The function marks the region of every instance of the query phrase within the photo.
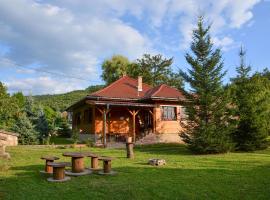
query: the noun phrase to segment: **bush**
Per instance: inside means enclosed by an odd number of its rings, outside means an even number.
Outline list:
[[[72,132],[72,137],[71,137],[74,144],[75,145],[78,143],[79,139],[79,130],[78,129],[74,129]]]

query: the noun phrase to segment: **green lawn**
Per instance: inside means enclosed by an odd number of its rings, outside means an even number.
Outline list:
[[[72,151],[80,151],[80,149],[58,149],[46,147],[24,146],[13,147],[7,149],[11,154],[13,160],[6,162],[0,160],[0,199],[17,199],[21,200],[25,199],[29,200],[34,199],[145,199],[253,199],[270,199],[270,149],[263,151],[259,151],[252,153],[232,153],[220,155],[192,155],[187,151],[183,145],[167,145],[155,145],[136,148],[135,153],[136,158],[128,161],[125,157],[125,151],[120,149],[83,148],[81,151],[92,151],[104,155],[112,156],[116,158],[113,162],[113,167],[118,172],[118,176],[107,176],[91,175],[74,178],[71,181],[63,183],[50,183],[46,181],[45,177],[39,174],[39,170],[42,170],[44,163],[40,160],[40,156],[49,154],[60,156],[64,161],[70,160],[61,156],[63,152]],[[149,158],[163,158],[167,160],[167,165],[162,167],[156,167],[148,166],[146,163]],[[89,165],[89,160],[87,160],[85,165]]]
[[[50,138],[50,143],[53,144],[73,144],[73,142],[70,138],[62,137],[58,137],[54,136]]]

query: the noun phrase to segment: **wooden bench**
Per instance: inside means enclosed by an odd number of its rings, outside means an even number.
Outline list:
[[[55,160],[59,160],[59,158],[54,156],[42,156],[41,159],[44,160],[45,160],[45,170],[43,171],[39,171],[42,173],[46,173],[50,174],[53,173],[53,167],[47,164],[50,163],[51,163],[55,161]]]
[[[103,170],[98,172],[100,173],[98,174],[105,175],[112,175],[116,174],[116,172],[111,170],[111,165],[113,158],[109,157],[100,157],[97,159],[103,161]]]
[[[48,178],[47,180],[51,182],[63,182],[71,179],[69,178],[71,177],[65,176],[65,172],[66,162],[48,162],[47,165],[53,168],[53,177]]]

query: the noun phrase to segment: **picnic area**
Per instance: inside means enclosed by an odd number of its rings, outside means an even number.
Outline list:
[[[0,199],[10,199],[14,200],[19,199],[75,199],[79,197],[82,199],[269,199],[270,193],[269,189],[270,183],[269,177],[270,173],[269,169],[270,163],[270,150],[257,151],[252,153],[231,153],[215,155],[194,155],[189,152],[184,145],[178,144],[156,144],[154,145],[138,146],[134,149],[135,155],[135,159],[126,159],[126,149],[108,149],[87,147],[79,148],[69,148],[65,149],[52,146],[23,146],[7,147],[7,151],[11,154],[12,160],[0,160]],[[52,155],[60,158],[57,162],[61,160],[66,162],[70,162],[70,157],[63,156],[63,152],[91,152],[100,155],[113,157],[112,168],[118,173],[113,176],[104,176],[93,173],[85,176],[73,177],[69,181],[61,183],[56,183],[48,182],[45,175],[40,174],[40,170],[44,170],[44,161],[39,158],[44,155]],[[166,160],[166,165],[157,167],[149,165],[146,162],[151,158],[160,158]],[[90,167],[90,162],[91,158],[84,158],[84,163],[85,167]],[[102,162],[98,164],[102,169]]]

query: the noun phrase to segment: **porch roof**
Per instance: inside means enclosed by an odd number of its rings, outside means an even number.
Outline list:
[[[111,106],[123,106],[128,107],[126,106],[135,107],[156,107],[156,105],[154,104],[141,103],[131,102],[121,102],[119,101],[115,102],[109,101],[111,102],[105,101],[96,101],[86,100],[86,103],[92,105],[103,105],[108,106],[106,105]]]

